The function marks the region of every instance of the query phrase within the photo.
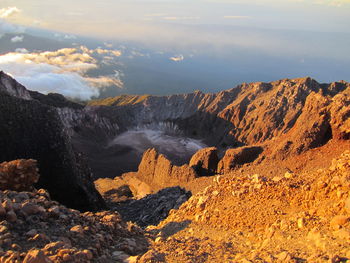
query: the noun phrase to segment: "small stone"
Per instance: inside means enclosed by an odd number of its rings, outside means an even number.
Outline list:
[[[276,176],[272,178],[272,181],[277,182],[281,181],[282,179],[282,177],[278,176]]]
[[[197,208],[203,210],[205,207],[207,199],[208,201],[208,196],[201,196],[198,201],[197,205],[196,206]]]
[[[50,199],[50,195],[49,195],[48,191],[47,191],[44,189],[39,189],[38,191],[37,189],[37,194],[38,194],[47,198],[48,199]]]
[[[162,237],[158,237],[155,239],[155,243],[161,242],[162,241]]]
[[[46,245],[43,250],[48,251],[54,251],[62,248],[67,246],[66,243],[65,243],[61,241],[56,241],[58,242],[52,242]]]
[[[259,174],[256,174],[252,175],[252,183],[258,183],[259,181],[259,176],[260,178]]]
[[[32,241],[37,241],[39,240],[48,241],[49,239],[46,234],[40,233],[41,234],[37,234],[33,237],[28,240]]]
[[[60,249],[57,253],[58,256],[62,258],[63,258],[64,261],[69,261],[73,259],[71,255],[70,255],[73,251],[70,249]]]
[[[160,253],[156,251],[151,250],[146,253],[139,259],[138,263],[156,262],[165,262],[165,255]]]
[[[6,214],[7,221],[11,222],[15,222],[17,221],[17,217],[14,211],[10,210],[12,211],[7,212],[7,216]]]
[[[281,252],[279,255],[278,253],[277,259],[282,262],[286,262],[291,260],[292,258],[292,256],[286,251]]]
[[[70,230],[71,232],[80,233],[78,234],[83,234],[84,230],[82,226],[80,225],[75,225],[77,226],[73,226]]]
[[[93,259],[93,255],[91,251],[86,249],[85,248],[82,252],[85,257],[89,260]]]
[[[5,209],[7,211],[13,210],[13,205],[12,201],[11,201],[8,199],[6,200],[2,203],[2,205]]]
[[[305,223],[305,219],[303,218],[298,218],[297,223],[298,228],[300,228],[300,229],[304,227]]]
[[[114,251],[112,254],[113,259],[121,261],[125,261],[129,256],[129,255],[122,251]]]
[[[45,212],[45,209],[42,207],[35,204],[30,203],[26,203],[22,205],[21,211],[25,213],[27,215],[31,215],[36,214],[41,212]]]
[[[287,179],[289,179],[293,177],[295,175],[292,173],[287,171],[286,173],[285,171],[284,177]]]
[[[8,231],[8,228],[5,226],[0,226],[0,234],[3,234]]]
[[[12,249],[17,251],[21,250],[21,248],[18,244],[14,243],[11,245],[11,247]]]
[[[30,250],[26,255],[23,261],[23,263],[51,263],[52,261],[46,256],[44,254],[41,250]]]
[[[37,230],[35,229],[31,229],[31,230],[25,233],[25,235],[29,237],[33,237],[37,234],[38,234]]]
[[[214,196],[218,196],[219,195],[219,191],[216,190],[212,192],[213,197]]]
[[[60,215],[60,210],[59,206],[54,206],[50,208],[49,207],[48,211],[50,215],[57,217]]]

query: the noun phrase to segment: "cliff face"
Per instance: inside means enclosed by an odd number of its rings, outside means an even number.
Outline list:
[[[42,187],[48,190],[53,198],[70,207],[82,210],[95,210],[103,207],[104,203],[101,197],[95,189],[91,177],[91,172],[84,160],[83,156],[76,151],[72,144],[66,128],[63,123],[59,112],[55,107],[47,105],[31,97],[26,89],[8,76],[1,72],[0,77],[0,162],[18,159],[37,159],[41,175],[37,187]]]
[[[295,153],[325,144],[330,138],[344,139],[349,137],[349,102],[350,84],[345,82],[336,82],[329,84],[321,84],[309,77],[297,79],[285,79],[269,83],[253,83],[240,85],[233,89],[213,94],[206,94],[199,92],[189,94],[160,97],[154,96],[126,96],[118,97],[108,103],[104,100],[92,102],[95,111],[105,114],[111,113],[114,119],[123,127],[128,127],[148,123],[164,121],[171,121],[177,124],[187,135],[204,139],[209,145],[222,146],[230,145],[231,146],[261,144],[280,137],[290,137],[288,145],[281,145],[282,148],[294,144],[290,151]],[[104,106],[105,103],[112,106]],[[308,120],[316,120],[312,123]]]

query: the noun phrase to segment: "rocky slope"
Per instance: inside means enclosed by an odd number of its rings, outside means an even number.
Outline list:
[[[1,72],[0,73],[0,162],[9,161],[20,158],[32,159],[36,159],[42,176],[40,178],[37,184],[38,187],[43,187],[48,190],[53,198],[70,207],[82,210],[95,210],[104,206],[104,202],[92,183],[91,170],[87,165],[82,155],[73,146],[69,135],[57,108],[44,103],[32,97],[26,89],[10,77]]]
[[[316,170],[312,172],[296,174],[289,172],[282,174],[275,174],[271,179],[260,174],[238,173],[227,174],[214,177],[212,185],[188,200],[176,211],[171,211],[170,216],[156,227],[151,227],[147,229],[159,236],[152,244],[152,254],[162,254],[165,258],[164,262],[348,262],[350,255],[349,245],[350,239],[350,152],[346,151],[339,157],[333,160],[332,165],[327,169]]]

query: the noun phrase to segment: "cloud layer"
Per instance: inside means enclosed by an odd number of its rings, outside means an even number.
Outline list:
[[[8,7],[0,9],[0,18],[6,18],[12,16],[12,15],[20,12],[20,11],[21,10],[16,7]]]
[[[78,48],[66,48],[51,52],[48,51],[39,53],[34,53],[18,52],[10,53],[0,56],[0,68],[13,76],[20,82],[29,89],[38,91],[46,94],[52,92],[60,93],[68,97],[83,100],[90,99],[99,95],[100,89],[110,86],[122,87],[123,83],[118,76],[111,76],[89,77],[87,72],[92,69],[97,69],[99,66],[98,61],[91,55],[100,52],[95,50],[90,50],[85,47]],[[106,52],[112,56],[115,51]]]

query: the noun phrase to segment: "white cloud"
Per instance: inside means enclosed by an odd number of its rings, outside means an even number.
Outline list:
[[[17,53],[24,53],[25,54],[30,52],[26,49],[24,48],[23,48],[18,48],[14,51]]]
[[[11,37],[11,42],[15,43],[22,42],[23,42],[24,36],[16,36],[12,38]]]
[[[171,60],[176,62],[183,61],[184,60],[184,56],[182,55],[175,55],[175,56],[168,58]]]
[[[22,12],[16,7],[8,7],[0,9],[0,18],[7,18],[17,13]]]
[[[65,36],[64,34],[64,39],[76,39],[78,38],[74,35],[66,34]]]
[[[29,89],[45,93],[53,92],[60,93],[68,97],[86,100],[99,95],[100,89],[110,86],[123,87],[123,83],[119,76],[103,76],[95,78],[86,76],[87,70],[98,68],[98,61],[90,55],[94,51],[85,52],[87,48],[83,49],[77,48],[66,48],[55,51],[49,51],[38,53],[29,53],[24,49],[18,49],[16,53],[10,53],[0,56],[0,68],[13,76],[20,82]]]

